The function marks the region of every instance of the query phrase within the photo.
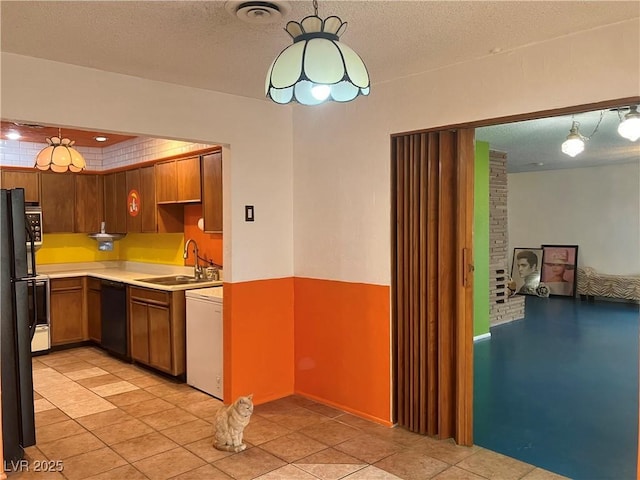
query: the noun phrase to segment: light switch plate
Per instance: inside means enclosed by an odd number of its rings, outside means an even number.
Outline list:
[[[252,205],[245,205],[245,221],[248,222],[253,222],[254,220],[254,206]]]

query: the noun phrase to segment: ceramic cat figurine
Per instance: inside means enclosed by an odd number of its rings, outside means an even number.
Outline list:
[[[233,403],[228,406],[222,407],[216,414],[214,421],[215,433],[213,446],[220,450],[232,452],[240,452],[246,449],[246,445],[243,442],[243,433],[244,429],[248,424],[253,411],[253,404],[252,400],[253,394],[239,398]]]

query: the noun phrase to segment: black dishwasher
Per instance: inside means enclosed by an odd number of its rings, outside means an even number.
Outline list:
[[[126,286],[124,283],[102,280],[101,283],[101,346],[111,353],[122,358],[128,358],[127,351],[127,309]]]

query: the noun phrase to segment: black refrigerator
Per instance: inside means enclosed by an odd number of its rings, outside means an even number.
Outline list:
[[[6,465],[22,459],[24,454],[24,448],[35,444],[35,429],[33,383],[31,356],[31,339],[35,330],[35,318],[30,318],[28,299],[28,284],[34,281],[35,271],[28,272],[27,263],[27,242],[31,236],[26,223],[24,193],[24,189],[0,189],[0,371],[1,381],[3,452]]]

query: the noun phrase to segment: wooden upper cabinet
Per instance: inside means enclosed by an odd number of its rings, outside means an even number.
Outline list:
[[[40,177],[39,172],[34,169],[34,171],[20,171],[2,170],[1,175],[1,187],[6,189],[19,188],[24,188],[25,192],[25,201],[28,202],[40,203]]]
[[[193,157],[185,159],[176,160],[177,186],[177,202],[201,202],[201,182],[200,157]]]
[[[75,186],[75,209],[74,232],[81,233],[92,233],[99,232],[103,216],[104,205],[103,190],[103,183],[101,175],[95,174],[74,174]]]
[[[169,203],[180,203],[201,202],[200,157],[192,157],[190,158],[180,159],[157,163],[155,168],[156,182],[156,199],[158,204]]]
[[[167,198],[166,189],[171,182],[175,187],[175,174],[170,174],[174,177],[169,176],[170,167],[175,167],[174,162],[164,162],[161,167],[157,165],[139,168],[140,182],[141,208],[141,232],[174,233],[184,231],[184,209],[182,205],[174,201],[157,204],[156,200],[160,194],[158,188],[165,188],[165,199]],[[158,183],[158,174],[163,178]]]
[[[176,169],[175,161],[170,161],[155,164],[156,196],[156,200],[158,204],[163,203],[171,203],[176,202],[177,198]]]
[[[126,172],[117,172],[104,175],[104,214],[106,231],[110,233],[125,233],[127,228],[127,211],[126,202],[127,198],[126,179]]]
[[[43,232],[47,233],[74,232],[75,192],[75,174],[71,173],[41,173],[41,202],[43,221]]]
[[[140,184],[140,188],[139,192],[141,197],[141,232],[157,232],[156,211],[156,199],[155,170],[153,165],[148,167],[143,167],[139,169]]]
[[[140,174],[139,168],[134,170],[129,170],[125,172],[126,178],[127,203],[126,228],[126,232],[131,233],[138,233],[142,232],[142,222],[140,194],[141,187]],[[137,192],[137,198],[128,198],[134,191]]]
[[[204,232],[222,232],[223,213],[222,194],[222,156],[221,152],[218,152],[202,156],[202,200],[204,224]]]
[[[128,194],[126,186],[126,172],[119,172],[115,174],[116,178],[116,232],[126,232],[127,224],[127,194]]]
[[[104,200],[104,210],[105,228],[110,231],[116,224],[115,203],[115,174],[107,174],[103,176]]]

